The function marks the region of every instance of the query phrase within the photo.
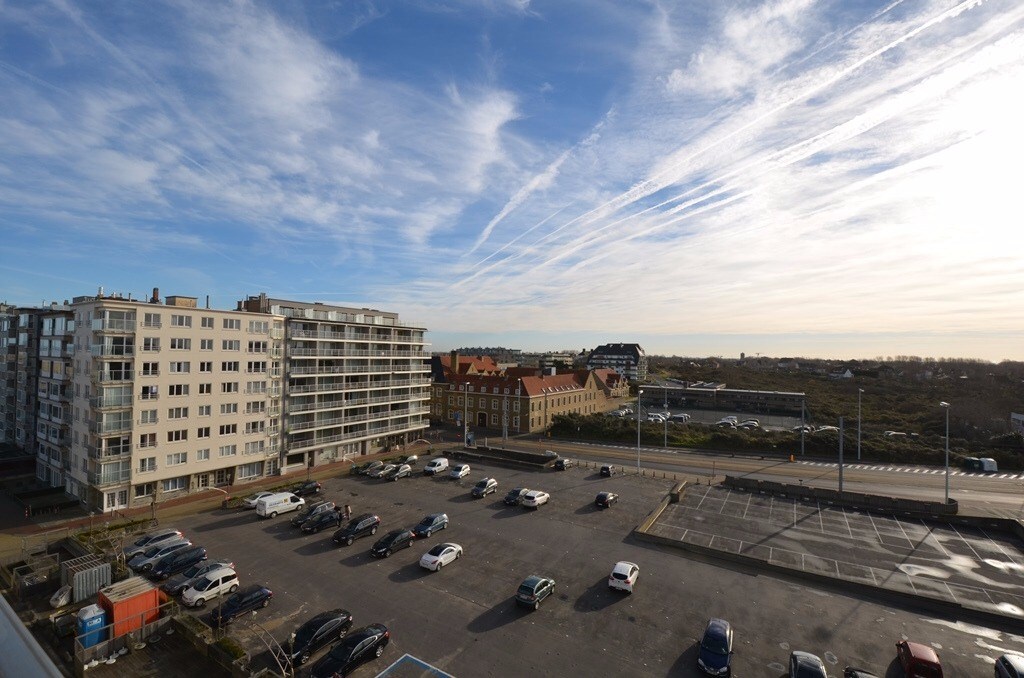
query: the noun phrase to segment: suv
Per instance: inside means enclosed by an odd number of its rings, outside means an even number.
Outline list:
[[[480,498],[484,497],[488,494],[496,492],[497,486],[498,485],[496,480],[492,478],[483,478],[474,486],[471,492],[471,495],[476,498]]]
[[[527,488],[514,488],[507,493],[504,499],[504,504],[511,506],[519,506],[524,496],[531,491]]]
[[[272,591],[264,585],[254,584],[241,589],[232,594],[223,604],[214,609],[211,615],[211,621],[218,627],[228,624],[235,618],[247,612],[253,611],[262,607],[267,607],[273,595]]]
[[[563,458],[559,458],[554,465],[554,469],[560,471],[566,470],[569,468],[577,466],[576,460],[572,459]]]
[[[355,539],[376,533],[381,521],[377,515],[367,513],[356,517],[351,520],[349,524],[335,532],[331,540],[339,544],[351,545]]]
[[[327,527],[340,527],[342,520],[342,516],[340,512],[336,510],[324,511],[310,518],[301,525],[301,530],[306,533],[317,533],[321,530]]]
[[[531,607],[535,610],[539,609],[540,604],[543,600],[554,592],[556,583],[553,579],[536,575],[531,575],[524,580],[520,585],[515,595],[516,604]]]
[[[411,546],[415,538],[414,534],[411,530],[405,529],[392,530],[374,544],[370,551],[371,556],[385,558],[390,556],[394,552]]]
[[[192,546],[166,556],[155,563],[149,574],[150,578],[163,580],[186,569],[191,566],[207,559],[207,549],[201,546]]]
[[[307,663],[310,657],[322,648],[346,636],[352,625],[352,614],[345,609],[336,609],[326,612],[320,613],[304,623],[292,634],[287,642],[281,645],[294,665],[303,665]]]
[[[193,581],[214,570],[224,567],[234,568],[234,563],[230,561],[219,560],[211,562],[207,560],[194,564],[182,572],[175,575],[162,584],[160,588],[167,593],[171,595],[179,595],[193,583]]]
[[[410,476],[412,470],[410,465],[406,464],[402,464],[397,466],[396,466],[382,475],[380,479],[385,480],[396,481],[401,478]]]
[[[600,477],[610,477],[614,475],[615,471],[614,466],[610,465],[603,465],[600,470]]]
[[[234,593],[238,588],[238,577],[234,569],[225,567],[210,572],[194,581],[191,586],[183,591],[182,598],[182,604],[194,607],[203,607],[209,599],[225,594]]]
[[[430,536],[435,531],[446,529],[449,523],[449,517],[444,513],[436,513],[428,515],[415,526],[412,531],[418,537],[425,538]]]
[[[148,532],[137,539],[129,546],[124,548],[124,553],[126,561],[130,560],[136,555],[155,545],[169,540],[182,538],[182,533],[178,530],[174,528],[165,528]]]
[[[306,521],[315,517],[325,512],[333,512],[336,506],[333,501],[318,501],[307,505],[304,508],[299,510],[291,520],[291,525],[295,527],[301,527]]]

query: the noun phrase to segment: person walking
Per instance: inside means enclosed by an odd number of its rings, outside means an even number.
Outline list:
[[[352,511],[351,512],[351,507],[349,504],[345,504],[343,512],[343,517],[345,521],[350,520]]]

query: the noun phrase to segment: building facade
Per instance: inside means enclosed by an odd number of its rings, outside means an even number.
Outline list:
[[[19,319],[16,307],[5,303],[0,303],[0,444],[16,445],[15,434],[16,419],[19,409],[17,405],[17,381],[18,325]]]
[[[616,343],[600,345],[589,354],[587,361],[587,369],[595,369],[606,368],[614,370],[633,382],[644,383],[648,377],[648,362],[645,352],[639,344],[633,343]]]
[[[70,470],[72,437],[70,429],[73,414],[72,389],[74,342],[74,324],[73,313],[69,306],[54,304],[38,313],[38,358],[34,375],[36,388],[36,416],[33,447],[36,455],[38,480],[52,487],[66,487],[66,474]]]

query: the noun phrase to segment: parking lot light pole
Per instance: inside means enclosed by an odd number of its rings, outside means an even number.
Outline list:
[[[861,397],[864,391],[863,389],[858,389],[858,419],[857,442],[857,460],[861,461]]]
[[[643,393],[643,389],[638,388],[637,405],[637,415],[636,419],[637,425],[637,471],[639,476],[641,470],[640,465],[640,455],[641,433],[640,407],[641,401],[641,396]]]
[[[468,391],[468,381],[463,385],[464,395],[464,415],[463,419],[464,427],[464,434],[463,438],[464,442],[464,447],[468,447]]]
[[[667,400],[667,389],[666,387],[665,392],[664,413],[665,414],[664,429],[664,433],[663,448],[667,448],[667,426],[669,415],[668,405]]]
[[[943,401],[938,404],[945,409],[945,430],[945,504],[949,503],[949,424],[949,415],[950,403]]]

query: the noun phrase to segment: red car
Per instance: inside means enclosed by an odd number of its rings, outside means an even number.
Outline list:
[[[938,655],[932,647],[923,644],[907,641],[900,641],[896,646],[898,659],[906,678],[943,678],[943,672]]]

